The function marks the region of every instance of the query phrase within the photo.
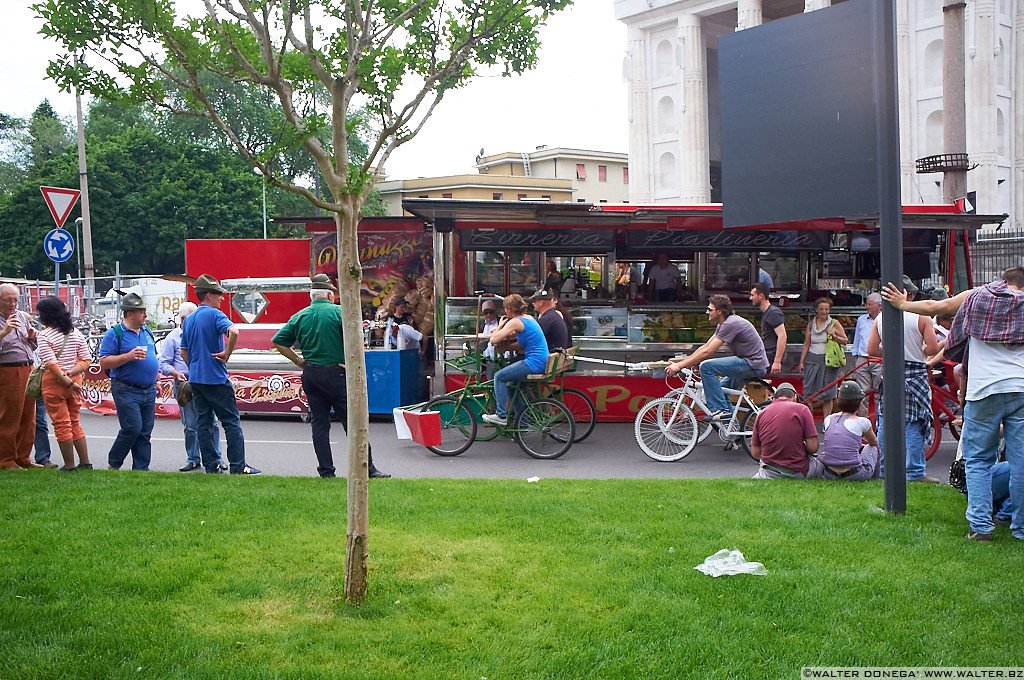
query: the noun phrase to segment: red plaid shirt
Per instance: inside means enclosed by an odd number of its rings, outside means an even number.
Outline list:
[[[946,340],[945,351],[946,359],[961,361],[967,346],[969,337],[986,342],[1011,345],[1024,345],[1024,291],[1012,289],[1002,280],[979,288],[967,298],[955,316],[949,333]]]

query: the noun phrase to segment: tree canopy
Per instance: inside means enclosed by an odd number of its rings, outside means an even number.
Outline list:
[[[337,262],[339,299],[343,312],[349,404],[348,522],[345,597],[361,601],[366,591],[368,422],[359,297],[362,276],[357,243],[357,219],[378,171],[382,171],[392,153],[421,130],[447,92],[464,85],[480,72],[521,73],[537,64],[537,29],[551,13],[570,5],[572,0],[204,0],[201,13],[178,15],[171,0],[44,0],[32,6],[46,22],[43,32],[75,52],[88,52],[86,59],[52,61],[47,73],[64,87],[80,86],[103,97],[148,102],[183,115],[206,117],[236,149],[272,183],[304,197],[312,204],[334,214],[338,239]],[[233,129],[226,117],[238,101],[208,87],[210,75],[263,89],[268,107],[274,107],[275,136],[267,143],[253,144],[242,129]],[[315,163],[328,194],[318,196],[306,186],[288,180],[277,162],[282,151],[301,147]],[[354,140],[363,122],[350,115],[365,110],[368,143],[365,156],[355,152]],[[329,108],[317,105],[325,92]]]

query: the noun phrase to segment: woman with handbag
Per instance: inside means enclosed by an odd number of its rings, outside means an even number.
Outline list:
[[[80,420],[82,376],[92,360],[85,337],[75,328],[63,302],[58,298],[49,296],[41,299],[36,306],[40,322],[45,327],[39,333],[38,351],[41,365],[45,367],[42,379],[42,393],[47,412],[53,424],[53,428],[64,463],[60,471],[71,472],[81,469],[92,469],[85,436]],[[79,466],[75,465],[75,452],[79,456]]]
[[[847,344],[848,339],[842,326],[830,316],[833,301],[825,296],[814,301],[815,314],[810,320],[805,331],[805,337],[800,360],[796,370],[803,373],[803,397],[805,401],[811,396],[816,396],[808,405],[813,412],[815,403],[821,401],[823,418],[830,414],[838,391],[835,385],[826,390],[822,391],[824,387],[838,380],[842,368],[829,366],[826,362],[826,345],[830,340],[841,345]]]

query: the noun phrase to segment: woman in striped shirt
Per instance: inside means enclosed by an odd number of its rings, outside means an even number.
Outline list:
[[[63,471],[71,472],[80,469],[92,469],[85,437],[80,420],[82,374],[88,369],[91,358],[84,336],[75,328],[63,302],[58,298],[49,296],[41,299],[37,304],[36,309],[44,329],[38,335],[38,351],[41,363],[45,368],[42,381],[43,400],[48,414],[53,424],[55,434],[64,462]],[[79,465],[75,467],[75,452],[79,453]]]

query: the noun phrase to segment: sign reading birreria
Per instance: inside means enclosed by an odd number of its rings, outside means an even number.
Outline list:
[[[554,230],[526,230],[496,229],[487,231],[469,230],[459,232],[461,250],[466,251],[544,251],[555,254],[563,253],[568,254],[604,253],[614,250],[614,231],[609,229],[599,230],[574,229]]]
[[[694,230],[690,231],[653,230],[649,231],[626,231],[627,243],[630,249],[643,250],[748,251],[824,251],[829,243],[829,231],[798,231]]]

